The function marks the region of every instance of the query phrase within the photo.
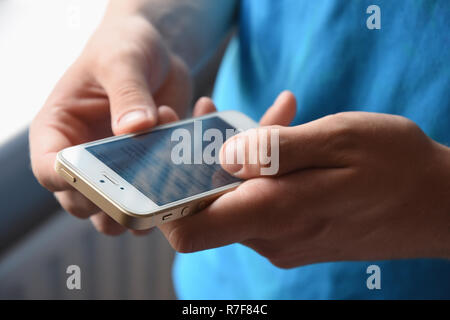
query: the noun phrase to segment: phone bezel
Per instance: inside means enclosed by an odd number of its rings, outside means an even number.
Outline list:
[[[174,127],[197,120],[201,120],[218,116],[235,128],[245,130],[256,127],[259,125],[248,117],[241,113],[236,111],[224,111],[209,114],[204,116],[184,120],[155,127],[151,130],[147,131],[106,138],[65,149],[58,153],[58,159],[71,169],[70,170],[90,184],[100,195],[106,198],[124,211],[139,216],[148,216],[175,207],[216,194],[220,194],[229,189],[233,189],[242,182],[237,182],[217,188],[189,197],[185,198],[163,205],[159,206],[101,161],[85,149],[92,146],[113,141],[124,139],[152,131]],[[116,181],[118,185],[113,184],[108,180],[105,184],[100,182],[101,179],[105,180],[104,173]],[[124,187],[124,191],[120,189],[120,186]]]

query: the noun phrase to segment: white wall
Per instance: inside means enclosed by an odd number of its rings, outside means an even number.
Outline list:
[[[0,144],[28,125],[34,116],[43,104],[55,84],[70,64],[74,61],[81,51],[85,43],[101,19],[108,0],[0,0]]]

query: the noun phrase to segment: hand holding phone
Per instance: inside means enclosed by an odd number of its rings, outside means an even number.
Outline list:
[[[240,131],[257,127],[257,123],[239,112],[228,111],[185,120],[157,127],[150,131],[108,138],[68,148],[58,153],[55,170],[69,183],[116,221],[129,228],[138,230],[147,229],[165,222],[186,216],[204,208],[207,204],[222,194],[239,186],[240,180],[232,176],[222,169],[219,162],[219,151],[224,141]]]
[[[93,136],[103,137],[107,134],[98,131],[98,126],[104,127],[103,123],[98,121],[92,126],[77,130],[75,124],[70,118],[58,120],[57,124],[63,120],[69,123],[57,128],[49,125],[59,119],[60,114],[52,112],[52,117],[48,117],[49,112],[43,112],[34,120],[30,130],[30,138],[31,154],[33,171],[41,184],[48,189],[54,192],[62,206],[67,211],[80,218],[85,218],[89,217],[98,231],[110,235],[116,235],[128,230],[112,219],[94,204],[75,189],[58,174],[53,169],[57,151],[74,144],[88,141],[92,141]],[[283,93],[261,119],[260,125],[279,124],[289,123],[295,114],[295,108],[287,108],[290,104],[285,102],[287,95]],[[193,111],[193,116],[200,116],[215,111],[214,103],[208,98],[201,98],[197,102]],[[178,120],[177,116],[170,107],[162,106],[158,110],[160,123],[166,123]],[[163,225],[162,230],[170,230],[171,223]],[[130,230],[135,234],[142,234],[142,231]],[[70,140],[63,140],[70,133]],[[62,136],[66,129],[72,129]],[[106,120],[105,127],[109,124]],[[86,137],[88,133],[91,138]],[[108,132],[107,127],[104,132]]]

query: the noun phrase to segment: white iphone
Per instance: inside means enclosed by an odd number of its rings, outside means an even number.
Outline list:
[[[240,112],[226,111],[176,122],[154,128],[150,131],[108,138],[64,149],[58,153],[55,165],[55,169],[62,177],[115,220],[126,227],[138,230],[147,228],[191,214],[204,208],[212,201],[222,194],[234,189],[240,184],[240,180],[223,170],[219,162],[219,150],[224,141],[238,132],[257,127],[258,124]]]

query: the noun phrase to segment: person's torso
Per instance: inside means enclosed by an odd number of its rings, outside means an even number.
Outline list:
[[[298,102],[297,115],[293,124],[301,124],[329,114],[345,111],[367,111],[402,115],[414,121],[432,138],[444,144],[450,144],[450,26],[450,3],[446,0],[360,1],[306,0],[243,0],[240,5],[239,32],[228,48],[217,79],[214,98],[219,110],[236,109],[258,120],[282,90],[289,89],[296,95]],[[267,260],[244,246],[237,245],[177,257],[174,272],[176,287],[181,298],[426,298],[450,298],[450,262],[442,260],[414,260],[326,263],[285,270],[274,267]],[[382,273],[382,290],[368,290],[366,267],[373,263],[379,265]],[[381,10],[381,29],[368,29],[365,22],[370,15],[365,10],[375,3]]]

